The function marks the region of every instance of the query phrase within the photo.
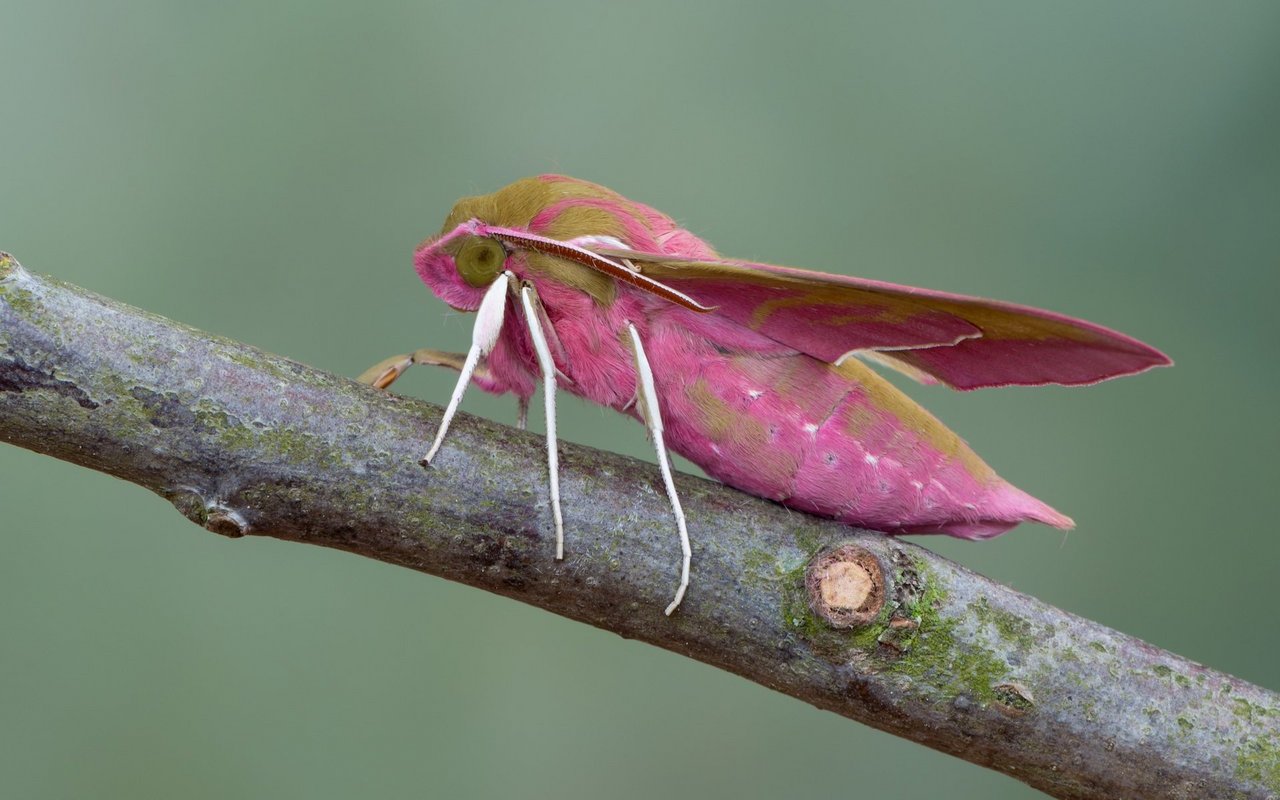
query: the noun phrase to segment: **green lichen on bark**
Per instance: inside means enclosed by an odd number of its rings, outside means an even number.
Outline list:
[[[780,569],[780,563],[775,552],[759,548],[749,548],[744,553],[743,560],[743,566],[747,573],[744,577],[749,580],[753,579],[760,580],[776,580],[787,572]]]
[[[222,427],[218,434],[219,442],[226,447],[240,449],[253,448],[260,452],[264,459],[277,460],[294,467],[331,468],[340,463],[340,457],[316,437],[304,431],[288,426],[275,426],[258,429],[234,421],[224,415]]]
[[[1258,783],[1275,793],[1280,794],[1280,739],[1274,736],[1261,736],[1247,739],[1240,744],[1237,754],[1236,771],[1238,776],[1246,780]]]
[[[23,317],[31,318],[39,312],[39,304],[29,291],[13,285],[10,281],[6,280],[7,275],[0,275],[0,299]]]
[[[1006,648],[1028,651],[1033,650],[1036,640],[1035,627],[1031,622],[1006,609],[993,607],[986,597],[981,597],[973,604],[972,613],[977,620],[990,626],[993,632],[999,637]]]
[[[947,606],[949,594],[928,566],[920,564],[916,567],[924,580],[924,590],[919,599],[906,609],[907,613],[919,620],[919,628],[910,649],[886,665],[886,672],[913,679],[920,686],[932,688],[939,703],[950,703],[963,694],[975,702],[986,704],[997,699],[995,685],[1008,674],[1008,665],[992,650],[974,638],[957,636],[957,631],[963,619],[957,609]]]

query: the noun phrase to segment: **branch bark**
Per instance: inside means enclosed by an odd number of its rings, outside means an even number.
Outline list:
[[[429,472],[416,464],[440,417],[438,407],[384,393],[26,272],[0,253],[0,440],[131,480],[165,498],[192,521],[225,536],[262,535],[340,549],[475,586],[704,661],[830,711],[1002,772],[1058,798],[1181,797],[1275,798],[1280,794],[1280,696],[995,584],[911,543],[808,517],[689,475],[676,478],[695,544],[693,584],[679,612],[663,617],[680,558],[659,476],[651,464],[563,443],[561,461],[565,522],[572,539],[564,562],[553,562],[541,438],[462,414]]]

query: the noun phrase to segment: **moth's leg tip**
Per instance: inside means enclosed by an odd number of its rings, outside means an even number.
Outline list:
[[[380,362],[367,370],[356,378],[357,382],[371,386],[376,389],[385,390],[400,377],[412,362],[408,356],[396,356]]]

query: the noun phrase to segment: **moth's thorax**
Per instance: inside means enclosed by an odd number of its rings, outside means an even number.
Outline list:
[[[415,253],[415,267],[420,277],[443,302],[460,311],[477,310],[487,287],[470,285],[459,272],[455,257],[461,241],[488,226],[519,230],[560,241],[595,246],[603,244],[688,258],[715,256],[715,250],[665,215],[595,184],[563,176],[546,175],[522,179],[491,194],[460,199],[438,235],[423,242]],[[601,404],[619,408],[630,404],[635,392],[633,356],[622,332],[633,322],[645,336],[652,316],[681,312],[669,303],[619,286],[613,278],[573,261],[527,249],[511,248],[503,265],[518,281],[534,285],[560,344],[557,365],[572,382],[562,388]],[[499,392],[503,387],[524,397],[532,393],[537,372],[536,357],[526,329],[516,322],[518,301],[512,298],[500,341],[487,361]],[[716,334],[731,341],[739,338],[762,339],[754,333],[701,315],[689,314],[687,321],[694,336],[708,336],[707,325],[719,329]],[[777,347],[763,339],[761,347]]]
[[[559,175],[542,175],[517,181],[491,194],[464,198],[456,203],[441,229],[440,236],[445,236],[470,220],[479,220],[490,225],[524,230],[563,242],[593,237],[605,237],[619,241],[634,249],[686,257],[715,257],[715,252],[709,245],[683,229],[670,217],[644,204],[633,201],[597,184]],[[427,247],[433,240],[428,239],[419,248]]]
[[[554,333],[553,357],[559,370],[569,379],[560,388],[598,404],[621,410],[631,405],[636,391],[635,363],[626,333],[629,324],[635,324],[642,337],[649,334],[652,315],[657,305],[653,298],[634,291],[618,290],[610,303],[602,303],[589,294],[552,278],[532,272],[527,279],[536,289]]]

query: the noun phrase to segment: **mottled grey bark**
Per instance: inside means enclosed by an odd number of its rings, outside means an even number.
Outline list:
[[[223,535],[257,534],[337,548],[467,583],[721,667],[820,707],[1005,773],[1060,798],[1259,798],[1280,796],[1280,697],[995,584],[915,545],[796,513],[704,480],[677,476],[695,548],[692,589],[675,616],[664,617],[680,558],[657,470],[648,464],[579,446],[562,445],[562,480],[569,545],[565,562],[553,562],[541,438],[463,414],[430,471],[416,464],[441,415],[437,407],[383,393],[25,272],[8,257],[0,259],[0,440],[132,480],[166,498],[191,520]]]

